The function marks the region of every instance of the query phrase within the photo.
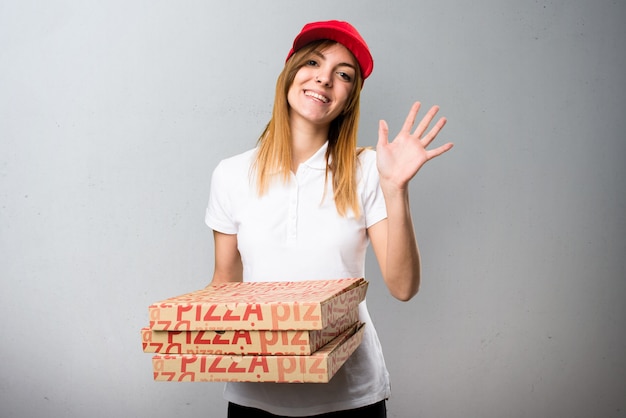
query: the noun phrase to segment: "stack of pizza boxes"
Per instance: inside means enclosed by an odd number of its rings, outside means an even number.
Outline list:
[[[368,282],[361,278],[349,279],[293,282],[259,282],[225,283],[161,301],[149,306],[150,326],[141,330],[144,352],[155,353],[152,360],[154,379],[158,381],[236,381],[259,382],[328,382],[361,343],[364,324],[359,322],[358,305],[365,298]]]

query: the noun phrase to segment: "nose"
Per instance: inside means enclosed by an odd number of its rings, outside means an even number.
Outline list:
[[[317,83],[323,85],[327,87],[330,87],[332,78],[330,74],[324,71],[319,71],[315,79]]]

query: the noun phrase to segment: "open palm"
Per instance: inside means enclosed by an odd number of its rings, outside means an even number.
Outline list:
[[[404,188],[426,162],[438,156],[451,149],[454,144],[448,143],[430,150],[426,149],[447,122],[442,116],[427,133],[428,128],[439,110],[439,106],[433,106],[419,123],[412,134],[411,132],[421,105],[418,101],[412,107],[399,133],[391,143],[388,139],[388,127],[385,121],[381,120],[379,124],[379,135],[377,147],[377,166],[379,171],[381,182],[394,185],[399,188]]]

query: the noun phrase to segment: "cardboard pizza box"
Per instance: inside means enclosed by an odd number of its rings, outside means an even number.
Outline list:
[[[278,355],[309,355],[321,348],[348,328],[358,322],[358,307],[356,307],[338,320],[321,330],[284,330],[280,331],[262,330],[242,330],[220,331],[208,330],[186,331],[158,331],[146,327],[141,330],[143,351],[149,353],[172,354],[233,354]]]
[[[308,356],[279,355],[275,356],[233,355],[157,354],[152,358],[154,377],[156,381],[194,382],[221,381],[300,383],[327,383],[357,348],[362,340],[365,324],[358,323],[345,331],[319,350]]]
[[[213,285],[206,288],[155,303],[149,306],[150,329],[155,330],[172,331],[220,330],[322,330],[356,307],[364,299],[368,284],[363,278],[346,279],[292,282],[242,282]]]

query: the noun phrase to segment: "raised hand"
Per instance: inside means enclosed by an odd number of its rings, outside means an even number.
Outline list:
[[[400,189],[406,188],[409,182],[426,162],[452,149],[453,143],[448,143],[430,150],[426,149],[439,133],[446,123],[446,119],[443,117],[437,120],[434,126],[427,132],[429,127],[439,110],[439,106],[433,106],[419,123],[412,134],[411,131],[416,120],[421,104],[417,101],[411,108],[401,130],[391,143],[388,139],[388,125],[383,119],[379,123],[379,136],[377,146],[377,165],[380,175],[381,185],[392,185]]]

